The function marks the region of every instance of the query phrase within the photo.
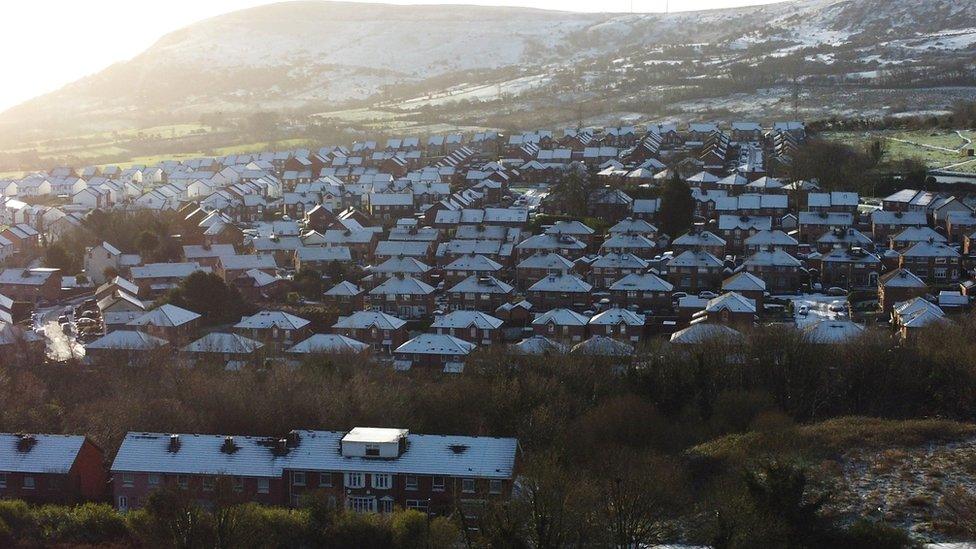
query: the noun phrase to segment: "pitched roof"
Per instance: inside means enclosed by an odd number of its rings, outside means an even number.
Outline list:
[[[201,317],[201,315],[191,311],[169,304],[164,304],[127,323],[127,325],[134,326],[142,326],[151,325],[161,327],[178,327]]]
[[[184,352],[246,354],[251,353],[264,346],[263,343],[244,337],[238,334],[214,332],[207,335],[187,345],[183,349]]]
[[[446,334],[428,334],[419,335],[406,342],[395,349],[394,353],[415,354],[422,354],[463,356],[467,355],[477,347],[474,344]]]
[[[235,328],[246,329],[264,329],[274,327],[286,330],[298,330],[310,324],[310,321],[282,311],[261,311],[251,316],[244,318],[234,326]]]
[[[478,311],[469,311],[459,310],[435,317],[435,318],[430,328],[449,328],[462,329],[472,327],[480,329],[497,329],[503,324],[502,320]]]
[[[85,440],[85,436],[75,435],[64,435],[34,434],[30,435],[34,442],[28,451],[21,451],[19,445],[21,437],[15,434],[3,433],[0,437],[0,471],[15,473],[67,473],[72,467]]]
[[[337,353],[357,353],[362,352],[369,348],[369,345],[348,337],[337,334],[315,334],[288,349],[287,353],[298,354]]]
[[[347,317],[341,319],[333,325],[333,328],[344,329],[364,329],[374,327],[383,330],[395,330],[405,325],[406,321],[385,313],[378,311],[358,311]]]
[[[735,292],[727,292],[720,296],[709,300],[704,311],[711,312],[717,312],[725,310],[735,313],[756,313],[756,308],[755,301],[747,298]]]

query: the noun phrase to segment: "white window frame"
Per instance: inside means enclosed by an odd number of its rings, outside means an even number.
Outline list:
[[[5,473],[0,472],[0,489],[8,487],[7,486],[7,474]]]
[[[292,471],[292,486],[306,486],[306,473],[303,471]]]
[[[344,473],[344,486],[347,488],[361,488],[365,487],[365,479],[363,473]]]
[[[496,479],[491,479],[489,482],[489,494],[502,494],[503,484],[502,480]]]
[[[36,487],[36,481],[32,475],[25,475],[22,480],[23,489],[28,490],[34,490]]]
[[[462,493],[470,494],[476,492],[476,484],[475,479],[467,478],[462,478]]]
[[[214,477],[210,475],[204,475],[201,480],[202,490],[209,492],[214,490],[216,482]],[[186,488],[187,486],[181,483],[181,487]],[[184,475],[179,475],[182,477]]]
[[[183,489],[187,489],[189,484],[189,479],[188,475],[181,474],[177,476],[177,483],[179,487]]]
[[[241,476],[233,476],[233,487],[234,491],[239,492],[244,492],[244,478]]]
[[[133,473],[123,472],[122,475],[122,487],[134,487],[135,478]]]
[[[419,489],[419,478],[415,475],[406,475],[404,478],[404,486],[405,490],[415,491]]]
[[[380,489],[387,490],[392,487],[392,475],[384,473],[372,473],[371,476],[371,484],[374,489]]]
[[[257,490],[256,490],[258,494],[268,494],[270,491],[270,479],[263,477],[259,477],[257,480]]]
[[[332,487],[333,485],[332,477],[332,473],[326,472],[320,472],[318,475],[318,487]]]
[[[445,477],[439,476],[433,476],[432,479],[432,486],[431,490],[434,492],[441,492],[445,491],[446,483]]]
[[[148,485],[152,487],[159,486],[162,482],[162,475],[158,473],[150,473],[148,476]]]

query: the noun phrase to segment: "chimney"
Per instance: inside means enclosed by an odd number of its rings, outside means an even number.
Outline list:
[[[178,452],[181,446],[180,435],[178,434],[171,434],[169,438],[168,451],[172,453]]]
[[[17,451],[21,453],[26,453],[30,452],[32,448],[36,445],[37,441],[36,437],[30,434],[21,434],[17,442]]]
[[[239,449],[234,442],[233,436],[226,436],[222,445],[220,449],[221,452],[227,454],[232,454]]]

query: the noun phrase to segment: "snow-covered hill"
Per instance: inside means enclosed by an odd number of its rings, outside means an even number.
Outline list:
[[[725,49],[714,67],[724,66],[758,45],[776,43],[778,48],[763,55],[783,55],[812,46],[857,49],[861,56],[876,54],[904,58],[918,52],[971,49],[976,43],[976,10],[957,0],[798,0],[756,7],[669,15],[589,14],[524,9],[463,6],[399,6],[334,2],[289,2],[244,10],[205,20],[165,36],[143,54],[1,114],[0,125],[13,128],[26,123],[114,122],[122,120],[173,118],[188,119],[205,112],[229,112],[256,109],[316,109],[377,97],[406,99],[464,83],[469,85],[556,71],[625,55],[631,57],[671,44],[708,44]],[[820,61],[834,59],[832,52],[821,53]],[[884,55],[874,50],[886,46]]]

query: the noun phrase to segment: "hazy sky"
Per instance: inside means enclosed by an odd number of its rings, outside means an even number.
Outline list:
[[[0,16],[4,22],[0,38],[0,111],[37,95],[54,90],[83,76],[94,73],[115,62],[131,58],[150,46],[162,35],[201,19],[242,8],[271,3],[267,0],[168,0],[161,2],[140,0],[1,0]],[[426,1],[386,0],[388,4],[459,4],[506,5],[578,11],[663,12],[668,0],[432,0]],[[670,10],[690,10],[719,8],[770,3],[778,0],[670,0]]]

